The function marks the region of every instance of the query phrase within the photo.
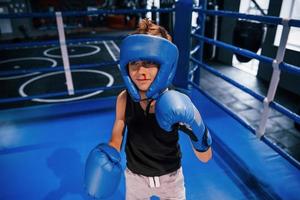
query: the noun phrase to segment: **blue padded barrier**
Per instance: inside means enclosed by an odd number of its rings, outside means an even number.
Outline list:
[[[81,180],[84,167],[84,160],[93,146],[102,141],[107,141],[110,136],[114,115],[115,98],[110,98],[89,100],[44,106],[37,106],[20,109],[13,109],[0,112],[0,120],[5,121],[0,136],[5,136],[7,132],[18,139],[13,141],[8,140],[0,151],[0,166],[1,170],[0,177],[0,199],[21,199],[25,196],[29,199],[68,199],[85,199]],[[204,119],[211,131],[214,140],[213,149],[214,153],[213,159],[206,164],[199,162],[192,151],[189,138],[184,134],[180,134],[183,157],[183,165],[187,189],[187,200],[209,199],[213,200],[218,199],[226,200],[241,199],[250,199],[254,200],[265,199],[297,199],[297,191],[300,185],[299,170],[294,167],[282,157],[265,144],[259,141],[251,132],[208,99],[196,90],[192,90],[191,98],[200,110]],[[124,199],[124,179],[117,194],[109,200]],[[60,188],[65,198],[59,198],[55,192]],[[54,172],[59,172],[62,176],[55,176]],[[66,166],[72,170],[65,173]],[[70,155],[77,155],[77,160]]]
[[[222,157],[234,170],[236,174],[243,182],[246,185],[265,199],[299,199],[300,177],[300,170],[298,169],[270,147],[256,138],[250,131],[226,113],[226,112],[203,96],[200,92],[192,88],[191,97],[193,101],[199,109],[207,125],[213,134],[214,140],[217,144],[218,151],[223,151]]]
[[[76,101],[72,102],[68,102],[57,104],[41,105],[37,105],[33,107],[16,108],[4,110],[0,111],[0,121],[8,122],[13,121],[14,123],[27,122],[37,122],[40,120],[44,120],[55,119],[59,117],[74,116],[78,114],[97,112],[101,111],[114,109],[115,105],[116,97],[107,97],[105,98]],[[86,102],[83,107],[82,102]]]

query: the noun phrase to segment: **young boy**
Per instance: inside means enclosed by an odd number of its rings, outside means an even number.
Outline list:
[[[178,53],[176,46],[171,43],[171,37],[164,28],[153,24],[149,19],[144,19],[140,23],[136,33],[124,39],[121,47],[120,64],[120,69],[127,89],[121,92],[117,97],[116,110],[116,117],[112,133],[112,137],[108,145],[104,147],[102,151],[108,157],[105,162],[118,163],[119,159],[115,150],[120,151],[125,127],[127,127],[127,139],[125,145],[125,149],[127,161],[127,167],[125,171],[126,183],[126,200],[148,199],[154,195],[158,196],[162,199],[175,199],[180,200],[185,199],[185,194],[184,179],[181,166],[181,153],[178,141],[178,129],[184,130],[190,135],[194,151],[197,157],[203,162],[207,162],[212,157],[211,144],[211,139],[208,131],[202,121],[198,111],[187,96],[178,92],[166,89],[173,79],[177,63]],[[115,174],[111,177],[119,178],[119,173]]]

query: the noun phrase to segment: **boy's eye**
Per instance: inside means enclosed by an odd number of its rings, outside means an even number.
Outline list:
[[[136,61],[129,62],[129,65],[133,65],[131,66],[136,65],[137,65],[137,61]]]
[[[129,65],[133,67],[138,67],[143,66],[147,68],[148,67],[159,66],[156,62],[152,61],[131,61],[133,62],[129,62]]]
[[[154,65],[159,65],[153,61],[146,61],[144,62],[146,66],[149,65],[147,66]]]
[[[149,68],[154,67],[158,67],[159,66],[156,62],[150,61],[144,61],[143,64],[144,67]]]

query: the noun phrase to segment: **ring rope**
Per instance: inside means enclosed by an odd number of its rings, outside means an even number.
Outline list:
[[[63,91],[65,92],[58,92],[45,94],[22,97],[6,98],[0,99],[0,103],[5,103],[18,102],[27,100],[31,100],[35,98],[39,98],[56,97],[66,95],[68,95],[68,91]],[[92,92],[95,92],[99,90],[106,90],[121,89],[125,88],[125,85],[116,85],[118,86],[104,87],[100,87],[87,89],[75,90],[75,94],[80,94]]]
[[[62,16],[64,17],[77,16],[98,15],[109,14],[137,14],[151,12],[168,13],[173,12],[176,10],[173,8],[161,8],[157,9],[131,9],[133,10],[127,9],[117,9],[111,10],[105,9],[101,9],[94,11],[66,11],[62,12]],[[0,19],[13,18],[34,18],[38,17],[49,18],[54,18],[55,16],[55,12],[35,12],[31,13],[24,13],[4,14],[0,14]]]
[[[0,50],[4,50],[20,48],[31,47],[48,46],[55,45],[59,45],[59,41],[57,40],[48,40],[50,41],[34,42],[23,42],[14,44],[8,43],[0,44]]]
[[[23,70],[25,69],[9,70],[0,72],[0,76],[8,76],[22,74],[26,73],[39,72],[50,72],[63,70],[65,68],[62,66],[57,66],[53,68],[45,67],[40,67],[42,68],[37,67],[35,67],[39,69],[29,69]],[[119,64],[119,61],[106,61],[108,62],[103,62],[95,64],[87,64],[73,65],[69,66],[71,67],[71,71],[74,69],[87,69],[101,67],[105,67]]]
[[[283,25],[285,24],[285,19],[283,18],[278,17],[274,16],[262,16],[256,15],[246,14],[230,11],[225,11],[205,10],[201,8],[194,8],[193,11],[196,11],[205,14],[209,15],[224,16],[244,19],[253,20],[266,23],[266,24]],[[290,21],[289,19],[288,25],[291,26],[300,27],[300,20],[292,19]]]
[[[263,102],[265,98],[265,97],[252,91],[252,90],[240,84],[228,77],[211,67],[199,61],[192,57],[190,60],[198,65],[204,69],[210,72],[216,76],[221,78],[227,82],[230,83],[236,87],[240,89],[253,97],[261,102]],[[298,123],[300,123],[300,118],[297,114],[293,112],[281,105],[273,101],[271,103],[270,101],[270,106],[277,111],[285,115],[289,118],[293,120]]]
[[[279,69],[283,71],[298,75],[300,75],[300,68],[294,65],[289,64],[284,62],[281,62],[279,65]]]
[[[300,124],[300,116],[299,116],[295,113],[286,108],[278,103],[277,103],[273,101],[268,105],[274,109],[287,116],[287,117]]]
[[[191,81],[188,81],[189,84],[213,102],[217,105],[223,110],[235,119],[240,123],[252,133],[255,135],[256,135],[256,130],[253,128],[244,120],[228,108],[226,107],[217,100],[210,95],[206,92],[204,91],[197,85]],[[294,166],[298,169],[300,169],[300,162],[298,161],[281,148],[278,146],[273,144],[273,142],[268,138],[264,136],[263,135],[260,139],[267,144],[274,150],[289,161]]]
[[[219,77],[235,86],[255,98],[261,102],[263,102],[263,101],[265,97],[252,91],[252,90],[242,85],[228,77],[211,67],[204,63],[199,61],[192,57],[191,56],[191,61],[198,64],[199,66],[215,75],[215,76]]]
[[[281,70],[286,72],[295,74],[299,75],[300,71],[299,67],[290,64],[284,63],[283,59],[284,55],[284,51],[286,47],[286,43],[289,31],[291,26],[300,27],[300,20],[283,18],[272,16],[261,16],[237,13],[238,12],[225,11],[205,10],[201,8],[193,8],[192,11],[196,11],[203,15],[211,15],[224,16],[244,19],[253,20],[261,22],[265,22],[267,24],[283,25],[286,31],[285,35],[283,31],[281,38],[280,46],[278,49],[276,58],[270,58],[266,56],[260,55],[248,50],[244,49],[219,41],[204,37],[203,33],[200,35],[195,34],[195,30],[191,32],[191,36],[201,41],[200,44],[204,41],[204,42],[228,49],[238,54],[243,55],[250,58],[254,58],[263,62],[269,63],[273,66],[273,70],[272,81],[275,76],[274,71],[279,71],[279,76]],[[235,114],[223,105],[215,100],[214,102],[218,104],[222,109],[230,111],[226,113],[228,113],[235,118],[242,124],[246,126],[252,132],[257,136],[261,136],[260,139],[261,139],[276,151],[278,152],[300,170],[300,163],[280,148],[275,145],[273,145],[271,141],[262,134],[257,134],[258,131],[248,125],[247,122],[242,119],[238,119],[238,116],[234,116]],[[271,81],[268,92],[268,97],[263,98],[264,108],[263,115],[266,110],[265,102],[268,100],[267,111],[269,107],[275,109],[294,121],[300,124],[300,116],[281,105],[275,102],[274,102],[272,98],[268,99],[269,95],[277,91],[275,90],[270,92],[270,88],[275,84],[279,84]],[[197,65],[193,70],[201,67],[219,77],[232,84],[240,89],[245,92],[249,94],[257,99],[261,100],[262,96],[256,96],[257,94],[253,92],[253,91],[238,84],[234,81],[225,76],[221,73],[198,60],[192,57],[189,59]],[[260,122],[261,123],[259,128],[263,127],[264,128],[266,124],[263,117]],[[197,88],[196,84],[191,81],[188,82]],[[211,99],[214,99],[209,94],[204,94]],[[195,48],[191,54],[194,53]],[[262,133],[266,130],[263,129]],[[277,88],[277,85],[274,87]],[[196,82],[198,81],[196,78]]]
[[[271,64],[273,63],[274,59],[271,58],[266,56],[261,55],[257,55],[257,54],[251,51],[241,48],[231,45],[228,44],[223,42],[212,39],[196,34],[190,34],[197,39],[204,41],[210,44],[213,44],[219,47],[222,47],[230,50],[241,55],[248,56],[246,57],[254,58],[263,62]]]
[[[17,48],[34,47],[59,45],[59,40],[51,40],[49,41],[30,42],[25,42],[14,44],[8,43],[4,44],[0,44],[0,50],[14,49]],[[123,35],[119,36],[102,36],[90,38],[86,38],[68,39],[66,40],[66,44],[70,45],[71,44],[76,44],[92,42],[96,42],[110,40],[121,40],[127,36],[128,35]]]

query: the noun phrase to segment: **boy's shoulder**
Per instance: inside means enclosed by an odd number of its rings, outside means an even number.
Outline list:
[[[117,97],[117,100],[123,102],[125,101],[126,103],[127,96],[127,92],[128,91],[125,90],[121,91]]]

